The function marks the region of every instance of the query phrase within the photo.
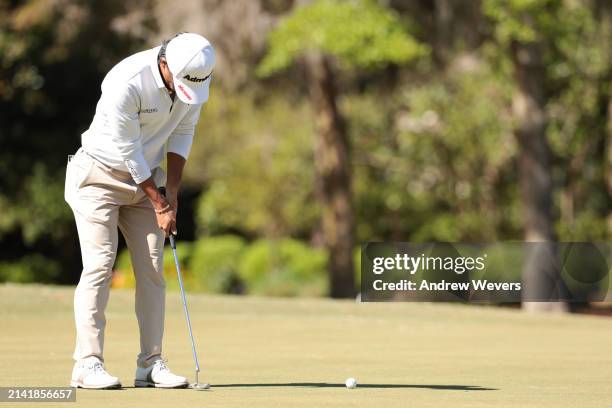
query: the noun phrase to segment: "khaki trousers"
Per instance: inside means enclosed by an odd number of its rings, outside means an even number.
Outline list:
[[[142,365],[151,358],[161,355],[165,307],[165,282],[163,276],[163,259],[164,233],[158,227],[154,211],[145,194],[127,173],[112,169],[95,160],[80,149],[67,165],[65,192],[65,199],[72,209],[75,217],[82,255],[83,269],[74,297],[74,308],[76,328],[76,346],[73,357],[76,361],[92,356],[103,359],[105,320],[105,310],[109,297],[112,269],[116,257],[119,228],[125,238],[130,253],[136,281],[135,307],[140,333],[140,351],[137,364]],[[152,172],[157,185],[165,185],[165,175],[159,167]]]

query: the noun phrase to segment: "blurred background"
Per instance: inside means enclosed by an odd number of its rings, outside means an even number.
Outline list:
[[[81,0],[0,0],[0,281],[75,284],[79,278],[81,262],[75,224],[63,194],[66,158],[80,147],[80,134],[90,126],[105,72],[129,54],[156,46],[179,31],[199,32],[214,44],[218,57],[209,100],[202,111],[179,202],[179,253],[191,291],[263,295],[355,297],[359,288],[359,243],[370,241],[454,242],[543,241],[609,241],[612,233],[612,2],[603,0],[185,0],[178,2],[146,0],[110,0],[103,3]],[[129,255],[122,243],[113,278],[113,287],[134,287]],[[177,288],[171,254],[165,256],[168,287]]]

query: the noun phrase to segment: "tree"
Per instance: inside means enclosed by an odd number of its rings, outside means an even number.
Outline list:
[[[354,242],[354,217],[352,205],[350,159],[350,145],[343,117],[338,107],[337,80],[335,62],[341,69],[362,68],[378,68],[391,63],[400,64],[405,63],[425,53],[426,49],[407,33],[398,16],[390,10],[379,5],[374,0],[360,0],[348,2],[328,0],[318,0],[299,7],[270,34],[268,52],[258,68],[259,75],[265,77],[283,70],[298,61],[305,69],[310,99],[316,118],[317,138],[315,144],[315,167],[317,172],[318,194],[322,207],[322,232],[324,245],[329,253],[329,276],[332,297],[352,297],[355,291],[352,254]]]
[[[606,187],[609,201],[612,201],[612,64],[610,61],[612,54],[610,51],[610,45],[612,41],[612,5],[609,1],[601,0],[597,0],[597,6],[601,28],[601,35],[602,43],[606,44],[605,53],[609,65],[604,79],[606,83],[604,87],[607,91],[607,105],[606,112],[607,124],[606,128],[607,134],[605,146],[605,163],[604,167]],[[607,214],[607,226],[608,234],[612,234],[612,207]]]
[[[556,17],[561,6],[560,0],[487,0],[484,4],[485,11],[496,23],[496,38],[508,51],[514,72],[515,88],[512,103],[512,108],[515,125],[514,133],[519,147],[518,165],[524,224],[524,238],[527,243],[548,243],[556,240],[553,211],[553,184],[551,168],[552,155],[547,136],[548,119],[546,109],[549,96],[544,56],[554,48]],[[559,279],[559,273],[553,260],[555,256],[553,245],[532,244],[529,248],[529,252],[524,266],[523,277],[524,284],[523,297],[529,300],[542,299],[547,296],[555,296],[559,294],[555,287]],[[524,301],[524,307],[529,310],[567,310],[563,302],[540,302]]]
[[[18,2],[0,2],[0,122],[4,123],[0,131],[0,169],[3,175],[0,182],[0,238],[5,259],[23,264],[33,280],[41,280],[51,273],[58,282],[73,282],[78,279],[78,245],[72,214],[63,199],[64,173],[67,155],[75,152],[79,144],[80,135],[87,127],[92,119],[103,76],[112,65],[142,45],[142,39],[132,34],[109,28],[135,8],[148,9],[147,2],[126,2],[114,0],[105,3],[103,7],[77,0],[29,0]],[[31,262],[23,253],[38,252],[48,256],[46,262]],[[143,20],[140,24],[130,23],[130,28],[142,27],[144,32],[152,22]],[[52,274],[53,270],[63,271],[63,274]]]

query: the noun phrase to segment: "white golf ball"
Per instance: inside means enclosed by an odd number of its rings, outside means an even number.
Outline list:
[[[356,379],[351,377],[352,378],[348,378],[345,382],[346,387],[350,389],[352,389],[356,387],[357,386],[357,382]]]

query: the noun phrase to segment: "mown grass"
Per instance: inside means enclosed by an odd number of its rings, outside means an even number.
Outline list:
[[[107,315],[106,368],[121,379],[126,388],[118,391],[77,391],[77,407],[137,406],[282,407],[360,406],[383,407],[607,407],[612,403],[612,322],[607,318],[571,315],[563,316],[528,315],[517,310],[446,304],[369,304],[319,299],[274,299],[247,297],[193,295],[189,297],[193,323],[203,368],[202,380],[212,383],[212,391],[131,389],[139,343],[133,307],[133,291],[113,289]],[[0,285],[0,386],[59,386],[68,384],[72,364],[71,357],[74,341],[71,287]],[[193,379],[193,363],[179,296],[174,292],[168,294],[164,354],[173,370]],[[350,391],[342,385],[347,377],[356,377],[360,386]],[[44,404],[62,407],[66,404]]]

